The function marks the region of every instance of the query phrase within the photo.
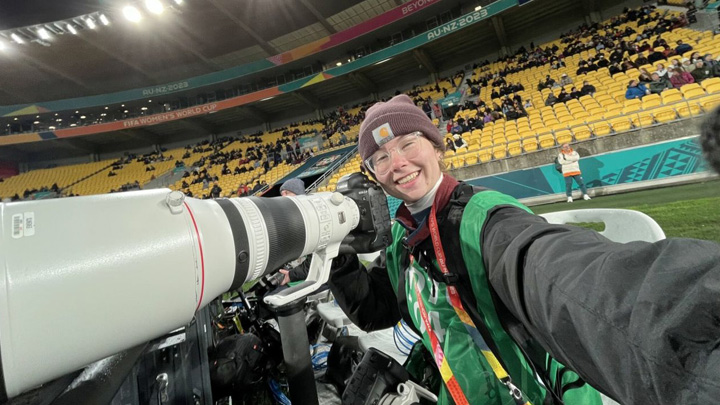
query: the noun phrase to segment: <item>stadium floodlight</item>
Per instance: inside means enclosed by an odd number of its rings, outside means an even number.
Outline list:
[[[338,66],[342,66],[342,62],[338,62],[337,61],[336,66],[340,67]]]
[[[78,34],[77,33],[77,31],[73,25],[68,23],[66,26],[67,31],[74,35]]]
[[[174,0],[175,4],[180,5],[182,5],[183,1],[184,0]]]
[[[4,42],[2,41],[0,41],[0,51],[2,51],[6,49],[6,46]]]
[[[88,28],[90,29],[94,29],[97,27],[95,21],[91,18],[89,17],[85,19],[85,23]]]
[[[482,9],[482,5],[478,5],[474,10],[476,11],[480,11]]]
[[[41,122],[39,121],[34,121],[33,124],[35,125],[37,125]]]
[[[46,29],[42,27],[38,29],[37,30],[37,35],[43,40],[49,40],[51,37],[47,29]]]
[[[99,19],[103,25],[107,26],[111,23],[110,22],[106,15],[102,14],[100,14],[99,17]]]
[[[164,6],[160,0],[145,0],[145,5],[148,10],[152,13],[157,15],[162,14],[164,10]]]
[[[10,36],[12,40],[18,44],[24,44],[25,41],[16,33],[12,33]]]
[[[83,119],[87,118],[86,117],[85,115],[82,115],[78,118]]]
[[[123,8],[123,14],[125,18],[134,23],[139,23],[142,19],[142,15],[138,9],[136,7],[128,5]]]

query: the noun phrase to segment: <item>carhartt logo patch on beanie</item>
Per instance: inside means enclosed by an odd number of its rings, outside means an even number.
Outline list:
[[[438,129],[421,109],[415,105],[408,95],[401,94],[385,102],[378,102],[368,109],[365,118],[361,124],[358,143],[358,151],[363,161],[373,154],[384,144],[397,137],[419,131],[436,146],[445,150],[443,139]]]

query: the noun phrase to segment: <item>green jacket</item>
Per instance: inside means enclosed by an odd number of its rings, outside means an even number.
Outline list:
[[[447,287],[444,283],[435,281],[415,260],[411,267],[408,263],[406,250],[402,242],[408,232],[399,222],[393,226],[393,243],[387,250],[386,263],[388,274],[394,290],[398,292],[399,272],[405,272],[405,283],[404,290],[409,313],[415,328],[421,331],[424,346],[432,353],[429,337],[421,319],[415,289],[418,285],[433,328],[441,341],[444,353],[453,372],[470,404],[507,404],[512,402],[506,387],[499,382],[487,361],[468,333],[449,301]],[[510,336],[504,331],[492,302],[481,252],[481,233],[489,210],[498,205],[513,205],[531,212],[512,197],[493,191],[484,191],[473,196],[464,211],[457,241],[442,241],[444,245],[459,242],[462,250],[462,254],[470,275],[479,313],[488,327],[515,384],[534,405],[542,404],[546,393]],[[568,391],[564,398],[566,405],[589,405],[602,404],[597,392],[586,384],[581,388]],[[439,397],[439,404],[453,404],[452,400],[444,386]],[[569,383],[578,380],[577,374],[569,372],[564,374],[562,383]],[[561,366],[554,361],[553,370]],[[433,262],[437,269],[437,262]]]

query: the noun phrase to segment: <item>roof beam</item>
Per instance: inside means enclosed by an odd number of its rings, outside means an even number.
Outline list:
[[[134,128],[118,131],[121,133],[141,142],[146,142],[154,145],[161,143],[162,137],[158,134],[148,129],[144,128]]]
[[[258,45],[270,55],[280,54],[281,52],[266,41],[261,37],[250,27],[242,21],[237,18],[224,7],[215,0],[209,0],[207,1],[219,10],[227,17],[231,20],[251,37],[253,38]]]
[[[217,134],[218,132],[217,127],[209,122],[199,117],[189,117],[191,118],[186,118],[179,121],[181,123],[194,129],[204,133],[205,135],[212,134]]]
[[[143,69],[137,65],[129,61],[119,57],[114,53],[110,51],[105,47],[98,42],[93,40],[91,40],[89,36],[81,35],[80,38],[95,48],[99,50],[111,58],[128,67],[143,76],[147,79],[154,81],[156,80],[151,73]]]
[[[358,72],[350,72],[346,77],[353,85],[359,89],[364,92],[373,93],[377,92],[377,87],[374,82],[362,73]]]
[[[320,100],[313,95],[308,92],[302,92],[297,90],[290,93],[294,98],[311,107],[316,110],[321,108],[321,104]]]
[[[327,20],[308,0],[300,0],[304,7],[313,14],[320,24],[331,34],[338,32]]]
[[[495,31],[497,37],[500,44],[503,48],[507,47],[508,43],[506,32],[504,28],[504,24],[501,16],[495,16],[491,18],[491,22]]]
[[[437,74],[438,72],[437,68],[435,64],[425,50],[419,48],[412,51],[413,55],[418,62],[431,74]]]
[[[40,61],[22,52],[19,52],[14,55],[19,58],[28,61],[32,65],[40,69],[58,76],[70,81],[79,86],[87,90],[94,90],[89,87],[81,80],[75,77],[60,71],[59,70]]]
[[[241,114],[255,121],[259,121],[263,123],[269,122],[270,118],[268,113],[258,107],[251,105],[247,105],[240,107],[236,110]]]
[[[72,138],[66,138],[60,141],[63,143],[88,154],[92,153],[96,153],[97,149],[97,144],[88,141],[84,139],[77,137]]]

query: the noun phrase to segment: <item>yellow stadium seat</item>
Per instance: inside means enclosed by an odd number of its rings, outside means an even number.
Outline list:
[[[524,148],[525,152],[530,152],[534,151],[538,149],[538,143],[536,139],[534,138],[524,138],[522,142],[523,150]]]
[[[519,155],[523,152],[521,143],[519,141],[515,142],[508,143],[507,148],[508,152],[510,156],[515,156]]]
[[[701,85],[708,93],[712,93],[716,91],[718,90],[713,91],[709,90],[709,87],[713,87],[720,84],[720,78],[714,77],[713,78],[709,78],[705,80],[701,83]]]
[[[516,141],[518,141],[522,138],[517,134],[510,134],[512,135],[508,135],[506,138],[507,143],[510,143]]]
[[[573,127],[572,129],[575,140],[579,141],[584,140],[591,138],[592,134],[591,130],[590,129],[587,125],[583,125],[581,126]]]
[[[608,122],[612,127],[615,132],[621,132],[629,130],[632,128],[632,122],[626,117],[620,117],[622,118],[617,118],[613,119]]]
[[[678,115],[682,118],[687,118],[697,116],[703,114],[702,106],[696,101],[688,102],[679,104],[676,108]]]
[[[546,134],[544,135],[540,135],[538,138],[539,143],[542,148],[549,148],[555,146],[555,139],[552,134]]]
[[[493,147],[492,152],[493,157],[496,159],[502,159],[506,157],[507,153],[505,145],[501,146],[497,146]]]
[[[481,162],[487,162],[491,160],[492,160],[492,149],[490,148],[486,148],[488,149],[483,149],[478,153],[478,157]]]
[[[720,82],[716,82],[708,85],[705,83],[712,79],[707,79],[702,83],[704,87],[708,94],[713,94],[720,93]]]
[[[642,103],[642,109],[645,110],[659,106],[661,103],[661,96],[658,94],[651,94],[644,97],[643,96]]]
[[[662,104],[669,104],[677,102],[682,100],[682,94],[679,90],[675,89],[669,89],[662,92],[661,95],[662,100]]]
[[[473,165],[477,164],[479,159],[477,154],[470,154],[465,157],[465,162],[467,166]]]
[[[653,111],[654,118],[660,123],[669,122],[675,120],[677,117],[677,113],[673,107],[662,107]]]
[[[720,105],[720,96],[716,95],[713,96],[705,97],[699,100],[698,100],[701,106],[704,111],[709,112],[715,108],[719,105]]]
[[[683,91],[683,95],[685,99],[689,99],[701,97],[706,95],[705,91],[701,88],[693,88],[686,91]]]
[[[650,126],[654,124],[654,120],[653,116],[651,112],[640,112],[637,114],[633,114],[631,117],[632,122],[635,127],[645,127]]]
[[[555,137],[557,141],[558,144],[562,144],[572,142],[573,138],[572,133],[568,130],[562,130],[560,131],[556,131],[555,133]]]

